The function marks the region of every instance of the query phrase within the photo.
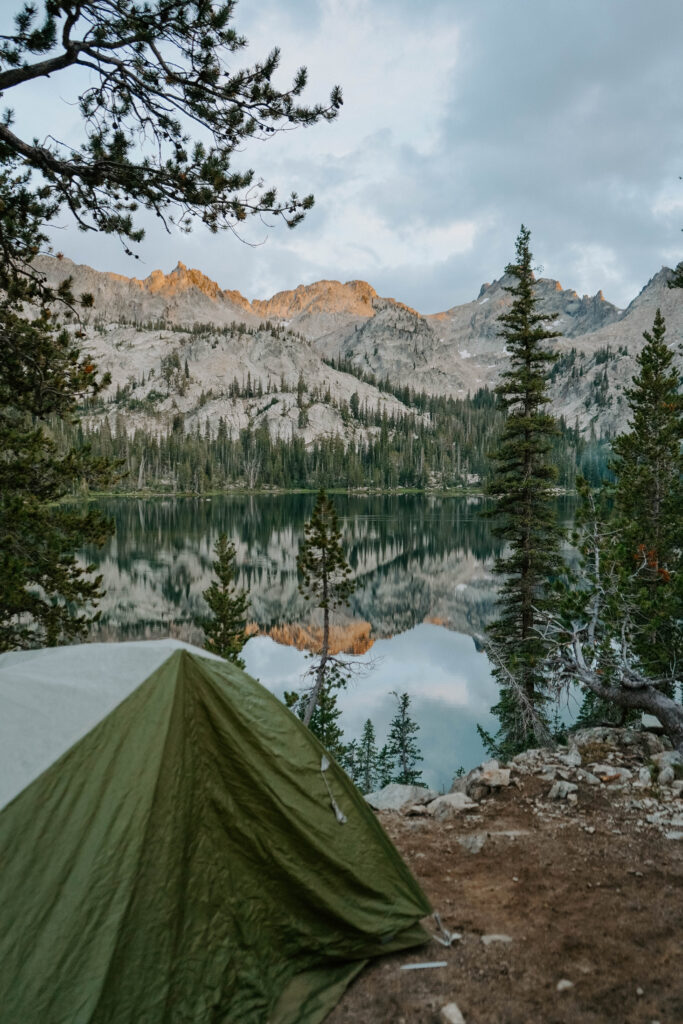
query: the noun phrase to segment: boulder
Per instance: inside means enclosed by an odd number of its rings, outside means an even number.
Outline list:
[[[500,768],[495,761],[488,765],[482,765],[479,783],[487,786],[493,788],[507,787],[510,783],[510,769]]]
[[[615,749],[630,750],[638,750],[645,755],[650,755],[665,750],[669,744],[667,737],[661,737],[649,732],[631,728],[623,728],[602,726],[577,730],[569,735],[570,750],[580,752],[597,744],[605,745]]]
[[[375,810],[392,811],[401,811],[405,808],[411,806],[430,803],[437,797],[437,793],[424,787],[391,783],[380,790],[366,795],[365,799]]]
[[[438,797],[428,804],[428,812],[438,821],[444,821],[454,817],[465,811],[476,808],[477,804],[464,793],[458,792],[452,792]]]
[[[463,793],[475,800],[479,800],[488,795],[492,788],[498,788],[510,785],[510,769],[501,768],[497,760],[493,759],[473,769],[467,774],[456,779],[451,788],[451,793]]]

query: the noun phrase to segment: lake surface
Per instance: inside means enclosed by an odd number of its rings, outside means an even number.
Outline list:
[[[347,556],[358,582],[349,607],[336,620],[341,628],[358,629],[374,641],[369,649],[356,656],[363,669],[339,698],[346,739],[359,736],[365,719],[372,718],[381,746],[396,703],[391,691],[407,691],[412,697],[412,715],[418,723],[425,782],[437,789],[449,787],[456,768],[476,765],[485,755],[475,726],[496,727],[488,710],[498,697],[487,659],[474,642],[494,613],[496,584],[490,570],[499,548],[478,500],[421,496],[335,496],[335,500]],[[201,639],[193,620],[206,611],[201,594],[211,580],[214,542],[222,531],[236,544],[240,586],[250,591],[250,616],[262,630],[312,623],[316,618],[297,588],[296,555],[315,501],[315,495],[228,495],[206,499],[110,499],[97,503],[116,523],[116,536],[102,549],[83,552],[103,575],[107,594],[102,604],[102,620],[93,638],[114,640],[151,638],[171,634],[195,643]],[[260,634],[249,640],[244,653],[248,671],[276,694],[301,687],[308,660],[304,652]],[[570,499],[559,504],[560,518],[569,523],[573,508]]]

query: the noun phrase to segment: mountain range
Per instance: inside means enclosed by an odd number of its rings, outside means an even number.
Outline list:
[[[272,436],[290,437],[298,431],[308,444],[321,435],[363,433],[342,411],[356,393],[360,405],[397,414],[405,409],[400,399],[371,383],[388,379],[393,386],[462,398],[480,388],[494,386],[507,365],[507,355],[497,320],[511,302],[508,277],[483,284],[476,299],[428,316],[395,299],[381,297],[366,281],[320,281],[251,302],[235,290],[224,290],[199,271],[179,263],[169,275],[156,270],[143,280],[93,270],[63,257],[39,257],[37,267],[54,285],[70,277],[74,291],[91,293],[95,303],[86,320],[84,347],[93,355],[100,370],[113,376],[107,403],[88,415],[92,421],[124,411],[123,425],[131,433],[137,426],[166,431],[180,414],[185,430],[210,427],[222,418],[231,434],[266,421]],[[581,296],[552,279],[539,278],[535,284],[541,312],[557,315],[554,328],[562,333],[552,343],[560,357],[553,370],[551,389],[554,412],[583,431],[609,435],[625,428],[628,411],[623,393],[636,369],[635,359],[658,306],[666,318],[668,342],[678,348],[683,335],[683,291],[668,288],[673,271],[664,266],[624,310],[612,305],[601,293]],[[303,386],[309,396],[304,423],[295,398]]]

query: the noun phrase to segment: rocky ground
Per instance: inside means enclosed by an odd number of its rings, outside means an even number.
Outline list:
[[[330,1016],[327,1023],[372,1022],[383,1024],[673,1024],[683,1022],[683,972],[681,961],[683,866],[683,763],[658,736],[633,730],[593,729],[574,734],[569,748],[526,752],[505,768],[492,761],[456,782],[457,792],[430,801],[436,794],[396,791],[369,798],[376,804],[391,802],[401,810],[379,810],[380,820],[417,877],[453,939],[446,947],[433,939],[423,947],[378,961],[363,972]],[[444,966],[405,970],[405,965],[440,961]]]

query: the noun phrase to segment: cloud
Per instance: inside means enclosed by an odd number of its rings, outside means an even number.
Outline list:
[[[407,0],[241,0],[235,23],[251,42],[240,62],[256,60],[278,43],[283,53],[278,83],[285,86],[300,63],[309,65],[308,103],[325,99],[334,84],[341,83],[346,101],[337,122],[285,133],[265,143],[251,143],[236,158],[236,167],[250,166],[284,192],[316,193],[316,206],[295,232],[258,221],[245,225],[246,248],[229,235],[211,236],[203,230],[170,240],[150,217],[140,265],[125,259],[117,242],[62,230],[57,243],[66,253],[103,269],[143,274],[157,266],[169,271],[178,259],[196,265],[224,285],[258,298],[320,277],[369,279],[381,294],[390,294],[428,313],[474,298],[482,281],[498,277],[513,254],[515,237],[522,221],[532,229],[533,252],[547,274],[584,293],[603,289],[608,299],[624,306],[663,262],[678,262],[683,222],[683,143],[683,87],[679,45],[683,30],[683,6],[676,0],[658,0],[654,7],[611,0],[576,0],[571,9],[539,0],[520,5],[501,0],[465,5],[435,0],[416,6]],[[27,88],[17,114],[32,129],[49,109],[49,130],[67,135],[74,129],[75,109],[53,101],[53,90],[66,101],[76,89],[58,78]]]

